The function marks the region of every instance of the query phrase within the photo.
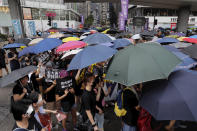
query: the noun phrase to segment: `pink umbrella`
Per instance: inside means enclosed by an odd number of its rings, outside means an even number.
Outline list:
[[[197,44],[197,39],[193,38],[185,38],[182,40],[190,43],[192,43]]]
[[[61,52],[71,50],[78,48],[81,48],[86,46],[87,44],[85,42],[81,41],[70,41],[68,42],[63,44],[59,46],[58,47],[56,51],[59,52]]]

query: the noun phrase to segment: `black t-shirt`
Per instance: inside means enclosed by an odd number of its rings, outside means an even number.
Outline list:
[[[5,54],[6,54],[4,50],[2,49],[0,49],[0,63],[5,63]]]
[[[31,117],[29,120],[29,124],[27,129],[31,131],[31,130],[36,131],[41,131],[42,129],[41,125],[40,125],[34,117]],[[19,128],[21,127],[18,127],[16,123],[15,124],[13,128],[13,130],[17,128]]]
[[[17,94],[21,95],[23,92],[23,86],[22,88],[20,84],[16,84],[13,89],[13,95]],[[27,97],[27,93],[24,97],[24,98]]]
[[[101,91],[101,93],[99,101],[96,101],[96,105],[100,108],[102,109],[103,112],[102,100],[103,101],[105,94],[104,96],[104,92],[102,88]],[[100,111],[96,110],[96,114],[97,113]],[[98,89],[95,88],[94,90],[97,90],[98,93]]]
[[[37,78],[38,78],[40,77],[35,75],[37,74],[33,73],[31,76],[30,80],[31,80],[33,87],[36,92],[40,92],[39,89],[39,85],[36,79]]]
[[[57,82],[56,94],[60,96],[64,95],[64,91],[67,89],[73,88],[74,89],[75,89],[76,83],[74,78],[72,77],[65,77],[67,78],[59,79],[56,80]],[[74,94],[73,94],[69,92],[66,97],[65,97],[60,101],[63,102],[70,102],[68,103],[73,104],[75,103],[75,99]]]
[[[94,92],[92,90],[91,92],[86,90],[84,90],[82,97],[82,108],[81,112],[84,120],[87,120],[88,118],[86,112],[86,110],[90,110],[93,116],[94,117],[96,110],[96,96]]]
[[[55,93],[56,89],[55,88],[57,87],[53,87],[50,91],[45,94],[44,93],[44,98],[46,102],[55,102]],[[43,89],[44,91],[52,85],[54,83],[49,82],[45,82],[45,79],[43,79],[42,82]]]
[[[137,121],[139,113],[135,108],[138,104],[138,98],[137,100],[136,96],[131,90],[127,89],[128,90],[124,90],[123,93],[123,104],[124,110],[125,108],[127,112],[125,116],[122,117],[124,122],[129,125],[131,126],[135,126],[137,125]]]
[[[20,68],[20,64],[19,61],[14,59],[15,60],[11,60],[10,62],[10,66],[12,71],[16,69],[19,69]],[[8,54],[8,58],[10,58],[14,57],[14,55],[18,56],[18,53],[9,52]]]

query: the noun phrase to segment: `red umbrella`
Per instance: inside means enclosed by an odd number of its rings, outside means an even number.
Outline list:
[[[193,38],[185,38],[182,40],[190,43],[192,43],[197,44],[197,39]]]
[[[61,52],[71,50],[78,48],[81,48],[86,46],[87,44],[85,42],[81,41],[71,41],[67,42],[59,46],[58,47],[56,51],[57,52]]]

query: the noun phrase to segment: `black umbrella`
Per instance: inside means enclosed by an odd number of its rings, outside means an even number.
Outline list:
[[[139,34],[142,36],[146,36],[144,37],[148,36],[153,37],[154,35],[154,31],[144,31]]]
[[[19,38],[21,39],[17,39],[16,38],[15,43],[22,43],[27,45],[32,39],[28,38]]]
[[[190,56],[192,58],[197,59],[197,45],[195,44],[193,45],[192,45],[188,47],[182,49],[181,51],[186,54]]]
[[[118,38],[126,36],[132,34],[131,32],[123,32],[121,33],[117,33],[119,34],[115,35],[115,38]]]
[[[4,77],[0,79],[0,88],[3,87],[4,87],[12,83],[13,83],[23,77],[27,75],[33,71],[34,71],[38,68],[35,66],[26,66],[26,67],[15,70],[11,72],[11,73]]]

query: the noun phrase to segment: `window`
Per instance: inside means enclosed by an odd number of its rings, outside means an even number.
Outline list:
[[[32,19],[35,20],[39,20],[40,18],[40,14],[39,9],[33,8],[31,9],[32,13]]]

